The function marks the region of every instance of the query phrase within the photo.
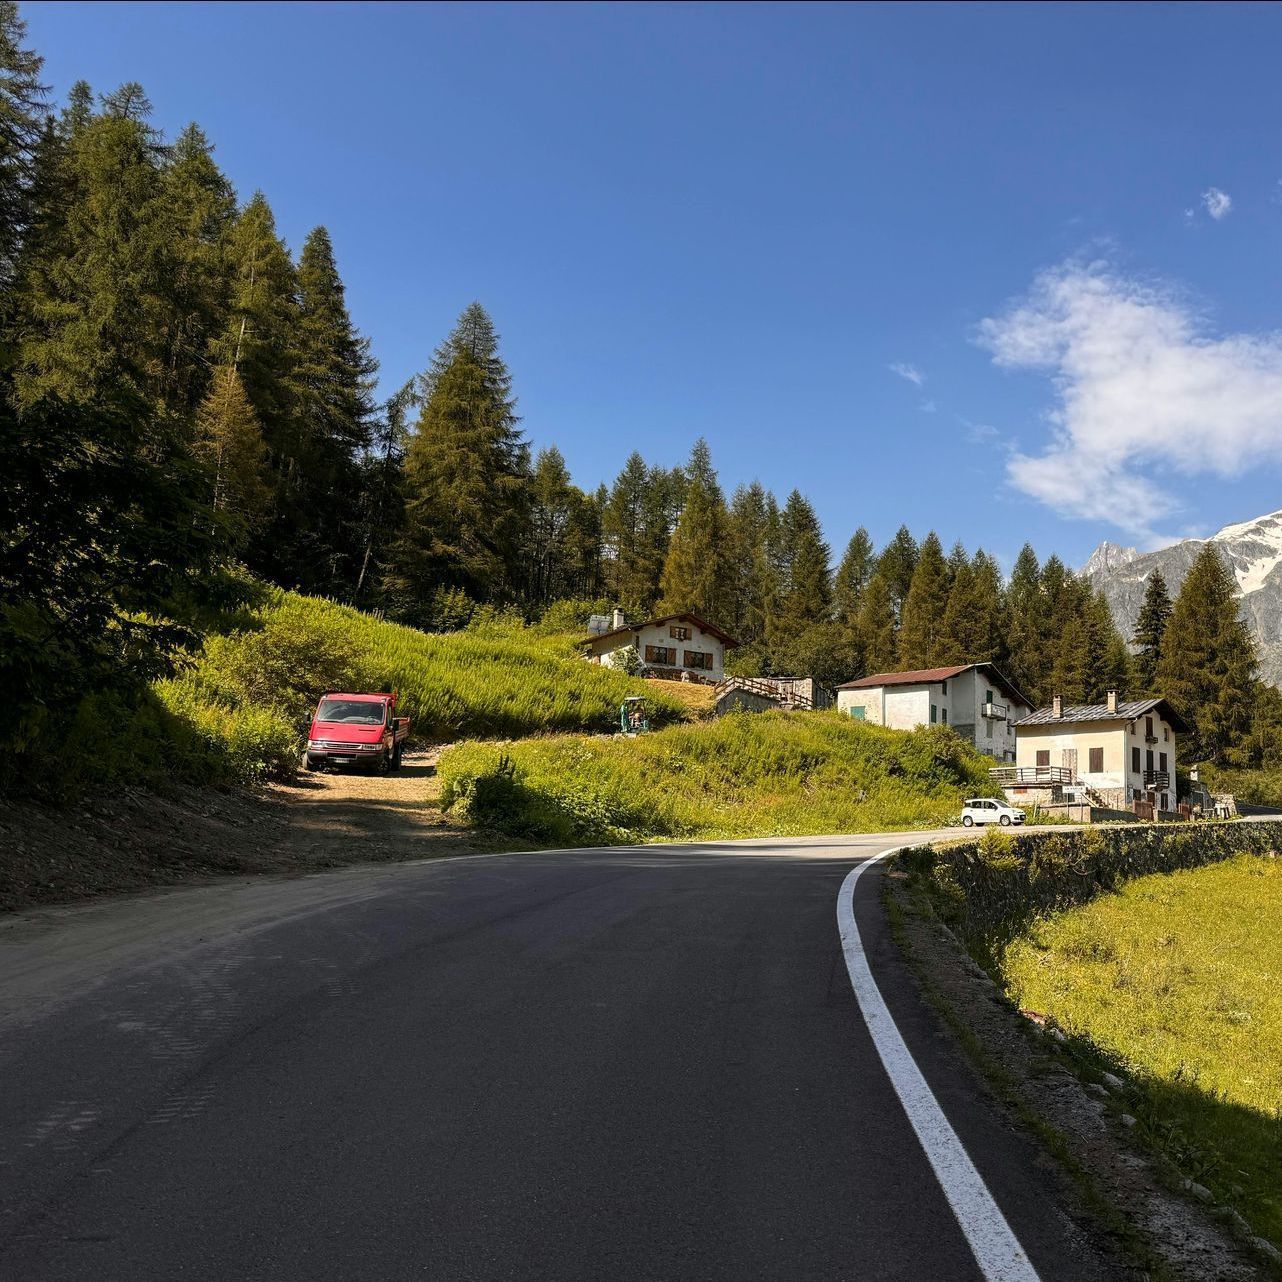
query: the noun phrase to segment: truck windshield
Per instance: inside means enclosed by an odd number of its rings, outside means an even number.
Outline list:
[[[383,725],[385,705],[373,702],[327,698],[321,700],[317,714],[317,721],[366,725]]]

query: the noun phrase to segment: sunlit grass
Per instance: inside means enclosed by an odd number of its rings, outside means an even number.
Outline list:
[[[1003,964],[1004,980],[1020,1006],[1050,1014],[1068,1033],[1083,1036],[1130,1069],[1145,1090],[1153,1111],[1151,1125],[1196,1158],[1198,1179],[1238,1207],[1260,1233],[1282,1246],[1282,860],[1243,855],[1199,869],[1137,878],[1119,891],[1040,923],[1006,949]]]
[[[522,837],[558,844],[589,844],[683,838],[719,839],[927,827],[955,820],[964,796],[988,787],[987,762],[945,728],[928,728],[906,733],[856,723],[835,713],[734,713],[705,724],[676,726],[633,739],[566,736],[533,739],[508,745],[468,744],[452,748],[440,761],[445,801],[482,822]]]

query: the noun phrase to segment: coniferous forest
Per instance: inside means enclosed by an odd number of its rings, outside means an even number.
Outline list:
[[[1256,764],[1267,755],[1258,717],[1277,713],[1254,683],[1250,639],[1236,621],[1231,589],[1209,564],[1190,576],[1178,601],[1154,597],[1135,639],[1119,636],[1105,602],[1057,558],[1024,547],[1007,578],[991,555],[901,529],[880,549],[863,527],[834,550],[804,494],[775,495],[756,482],[725,493],[704,440],[678,466],[630,453],[611,483],[581,489],[554,443],[528,441],[494,322],[479,302],[467,305],[412,381],[380,400],[372,343],[351,321],[339,266],[342,250],[318,224],[295,251],[280,238],[267,193],[234,191],[198,123],[169,138],[157,131],[143,87],[75,85],[64,103],[51,103],[16,3],[0,0],[0,685],[14,697],[2,737],[19,750],[72,708],[83,690],[129,687],[166,673],[199,643],[202,618],[227,606],[240,574],[344,602],[429,631],[463,627],[480,607],[504,608],[536,620],[556,601],[620,605],[632,615],[690,608],[741,639],[732,661],[741,673],[811,674],[827,684],[890,668],[995,660],[1036,703],[1059,691],[1071,702],[1164,689],[1197,724],[1203,751]]]

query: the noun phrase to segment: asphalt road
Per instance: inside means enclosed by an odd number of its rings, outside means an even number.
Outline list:
[[[969,1279],[983,1277],[900,1104],[855,1002],[836,928],[836,894],[848,870],[895,840],[879,836],[488,857],[351,869],[295,880],[232,883],[34,914],[0,923],[0,1278],[8,1279],[614,1279]],[[1054,1175],[991,1106],[917,994],[887,933],[874,869],[856,885],[856,917],[876,982],[934,1094],[1042,1279],[1100,1279],[1111,1275],[1055,1201]]]

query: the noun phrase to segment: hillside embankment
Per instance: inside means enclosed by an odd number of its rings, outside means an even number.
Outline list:
[[[252,791],[173,786],[157,791],[134,788],[91,797],[72,807],[57,807],[30,802],[0,801],[0,912],[151,887],[195,883],[222,875],[293,876],[352,863],[434,858],[500,848],[500,844],[440,813],[435,765],[440,749],[407,753],[400,771],[392,774],[314,773]]]

